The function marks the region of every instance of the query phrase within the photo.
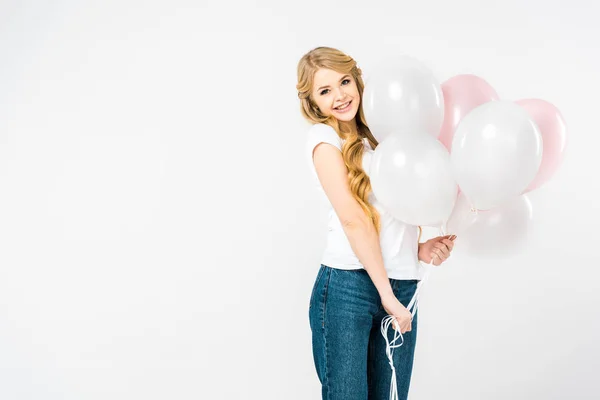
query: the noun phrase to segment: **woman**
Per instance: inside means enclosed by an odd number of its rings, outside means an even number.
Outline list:
[[[303,116],[313,124],[307,139],[307,157],[317,183],[331,206],[327,244],[311,295],[309,309],[314,362],[322,388],[323,399],[335,400],[372,399],[388,399],[392,371],[386,353],[386,344],[380,329],[382,319],[389,314],[397,318],[395,327],[403,334],[403,345],[394,350],[393,360],[400,399],[406,399],[409,390],[417,330],[417,318],[402,304],[409,304],[419,281],[418,259],[438,266],[449,257],[453,244],[449,236],[437,237],[420,244],[418,233],[420,227],[408,225],[391,217],[381,206],[372,193],[369,178],[362,167],[363,155],[373,151],[378,144],[366,123],[361,102],[364,86],[360,69],[351,57],[336,49],[319,46],[306,54],[299,60],[297,89]]]

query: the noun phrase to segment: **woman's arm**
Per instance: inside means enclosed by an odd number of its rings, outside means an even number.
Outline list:
[[[367,271],[379,293],[382,298],[388,295],[394,296],[384,264],[379,239],[373,222],[365,216],[364,218],[358,216],[353,219],[348,219],[341,224],[353,250]]]
[[[369,219],[360,205],[351,193],[348,181],[348,172],[341,153],[337,147],[323,141],[313,149],[313,159],[318,177],[325,192],[342,224],[344,230],[352,249],[366,270],[382,298],[390,295],[394,295],[384,265],[379,239],[373,222]]]

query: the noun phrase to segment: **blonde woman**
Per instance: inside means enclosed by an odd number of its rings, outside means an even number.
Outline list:
[[[372,193],[369,178],[362,166],[364,157],[379,145],[367,126],[361,102],[364,86],[360,69],[353,58],[334,48],[318,47],[305,54],[299,62],[297,90],[303,116],[314,125],[308,131],[306,154],[315,182],[330,206],[327,243],[309,301],[309,318],[312,334],[313,356],[318,377],[322,385],[322,398],[330,400],[389,399],[392,370],[386,354],[386,344],[380,329],[382,319],[388,315],[394,316],[404,340],[402,346],[395,349],[393,356],[399,399],[407,399],[411,377],[417,330],[417,313],[413,319],[406,307],[414,294],[420,278],[418,260],[439,265],[448,258],[453,247],[452,237],[444,236],[419,243],[420,227],[405,224],[386,213]]]

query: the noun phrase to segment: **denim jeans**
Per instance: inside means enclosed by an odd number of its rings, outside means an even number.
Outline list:
[[[387,314],[382,306],[379,294],[366,270],[345,270],[337,269],[321,264],[310,298],[309,317],[312,334],[313,357],[318,377],[322,385],[322,400],[388,400],[390,395],[391,369],[386,352],[386,343],[381,333],[381,321]],[[412,330],[403,334],[404,341],[402,346],[393,349],[393,361],[396,371],[399,400],[406,400],[410,385],[417,331],[417,311],[412,322]],[[408,305],[417,288],[418,280],[389,280],[397,298],[404,306]],[[391,326],[388,331],[389,342],[393,341],[394,331]]]

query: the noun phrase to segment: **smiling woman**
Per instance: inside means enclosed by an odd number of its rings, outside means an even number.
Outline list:
[[[346,400],[389,399],[390,382],[397,381],[399,400],[406,399],[410,383],[416,339],[417,313],[413,317],[403,304],[408,304],[415,292],[420,276],[418,265],[418,227],[406,224],[392,217],[377,200],[372,192],[369,176],[363,168],[363,155],[376,149],[378,144],[366,123],[361,100],[364,88],[361,72],[354,59],[335,48],[318,47],[305,54],[299,62],[297,87],[302,115],[313,124],[309,130],[306,145],[306,155],[317,184],[330,202],[329,225],[327,244],[309,301],[309,319],[312,332],[313,355],[317,373],[322,385],[322,398]],[[393,352],[394,367],[391,371],[386,352],[386,342],[379,329],[382,320],[390,314],[394,317],[395,328],[403,334],[403,345]]]
[[[344,163],[348,171],[348,177],[352,195],[379,231],[380,225],[378,212],[369,202],[367,197],[371,190],[370,182],[362,167],[362,157],[364,150],[364,141],[368,142],[371,148],[375,149],[378,143],[367,126],[361,104],[361,95],[364,89],[364,84],[361,76],[362,72],[352,58],[336,49],[325,47],[319,47],[306,54],[300,61],[298,67],[298,96],[301,100],[301,111],[304,117],[314,124],[320,123],[330,126],[345,143],[340,149]],[[349,106],[344,109],[339,108],[349,102]]]
[[[342,75],[333,70],[323,68],[318,70],[315,74],[315,85],[319,85],[324,82],[336,82],[337,84],[333,87],[327,84],[323,86],[319,86],[314,96],[318,109],[336,115],[337,119],[348,123],[353,120],[357,110],[359,101],[359,94],[357,86],[351,76],[347,74]]]

